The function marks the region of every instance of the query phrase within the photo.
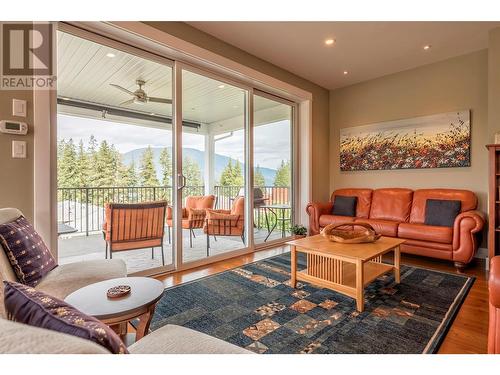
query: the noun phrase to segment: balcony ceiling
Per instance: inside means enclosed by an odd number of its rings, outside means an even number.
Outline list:
[[[131,98],[128,94],[113,87],[109,84],[116,84],[134,92],[138,87],[135,82],[138,78],[145,81],[144,91],[150,96],[172,99],[172,70],[169,66],[62,32],[58,32],[58,98],[88,102],[100,105],[115,107],[166,117],[172,117],[172,105],[159,103],[131,104],[125,105],[119,104]],[[217,134],[243,127],[243,117],[245,102],[244,91],[239,88],[189,72],[183,72],[183,108],[184,120],[202,124],[201,132]],[[279,121],[289,114],[279,104],[266,100],[260,100],[257,104],[262,113],[255,116],[261,123]],[[103,112],[59,104],[58,109],[60,113],[82,117],[103,119]],[[165,124],[144,120],[127,118],[105,114],[107,120],[161,128],[171,128],[171,124]]]
[[[488,31],[496,27],[500,27],[500,22],[188,22],[194,27],[247,52],[328,89],[333,89],[357,83],[468,53],[488,47]],[[334,38],[337,42],[332,46],[326,46],[324,42],[327,38]],[[424,52],[423,47],[429,44],[433,47]],[[342,73],[348,71],[347,76]]]

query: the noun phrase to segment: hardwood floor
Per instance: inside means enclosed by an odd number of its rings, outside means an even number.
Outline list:
[[[488,299],[487,272],[484,266],[484,261],[474,260],[464,272],[464,274],[475,276],[476,279],[439,350],[439,354],[452,354],[487,353],[488,307]],[[214,274],[289,251],[288,245],[276,248],[259,251],[255,253],[240,256],[193,269],[156,277],[164,282],[166,287],[176,285]],[[447,272],[456,273],[453,263],[439,260],[402,254],[401,263],[421,267]]]

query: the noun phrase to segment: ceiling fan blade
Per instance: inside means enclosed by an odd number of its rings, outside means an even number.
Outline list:
[[[125,88],[115,84],[110,84],[110,86],[112,86],[130,95],[135,96],[134,92],[131,91]]]
[[[136,98],[131,98],[133,99],[130,99],[119,104],[119,106],[127,105],[130,104],[134,103],[135,99]]]
[[[161,103],[172,104],[172,100],[170,99],[154,97],[148,97],[148,101],[157,103]]]

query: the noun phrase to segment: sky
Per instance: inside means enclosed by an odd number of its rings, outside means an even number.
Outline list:
[[[116,149],[122,154],[135,149],[147,147],[149,145],[153,147],[168,147],[172,145],[172,131],[125,124],[105,120],[85,118],[58,114],[58,139],[72,139],[77,145],[81,139],[87,145],[90,135],[94,135],[99,143],[104,139],[115,145]],[[289,121],[282,121],[257,127],[254,134],[254,165],[273,169],[277,169],[283,160],[290,160],[290,135]],[[216,142],[215,152],[243,162],[244,154],[244,131],[234,131],[231,137]],[[193,148],[204,151],[204,138],[202,134],[188,133],[183,133],[183,147]]]

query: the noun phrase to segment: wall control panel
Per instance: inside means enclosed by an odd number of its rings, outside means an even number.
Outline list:
[[[27,124],[23,122],[6,120],[2,120],[1,122],[0,120],[0,132],[3,133],[19,135],[26,135],[28,131],[28,126]]]

